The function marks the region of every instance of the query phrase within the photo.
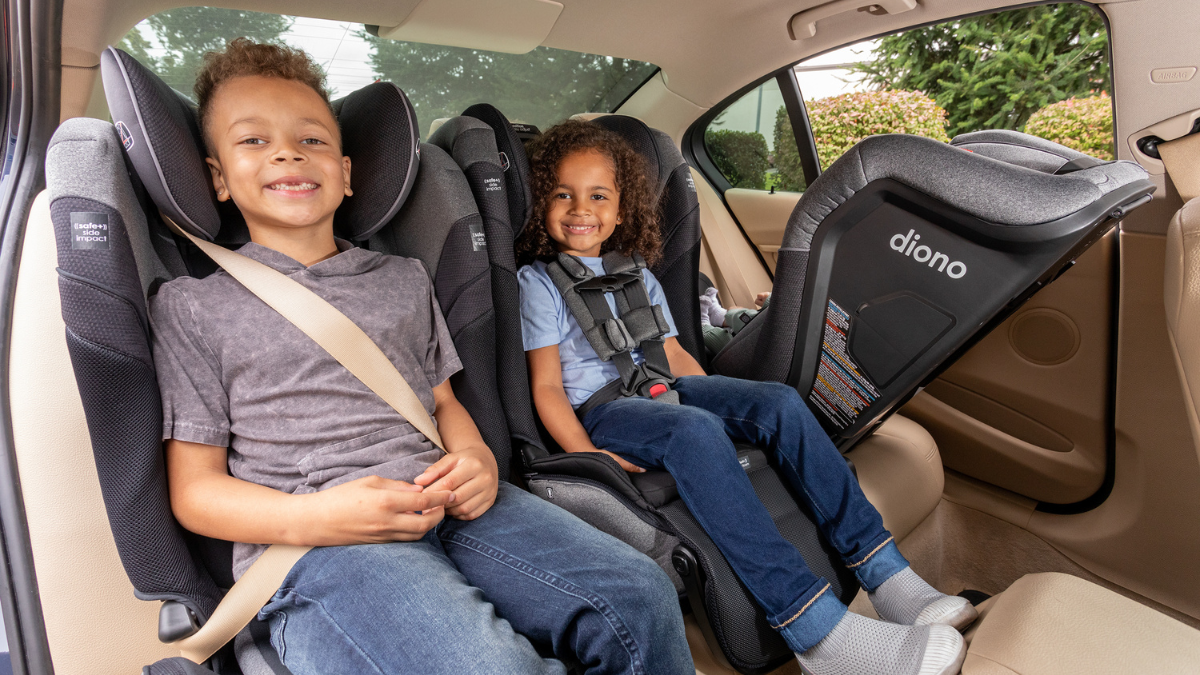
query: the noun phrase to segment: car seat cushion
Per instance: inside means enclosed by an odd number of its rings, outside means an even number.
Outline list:
[[[214,240],[220,229],[220,220],[212,187],[212,177],[202,155],[203,139],[197,123],[195,104],[182,94],[175,91],[132,57],[110,46],[101,56],[101,66],[105,91],[111,113],[125,151],[153,201],[169,217],[192,234],[207,240]]]
[[[952,139],[950,144],[990,158],[1052,174],[1069,162],[1090,158],[1086,154],[1056,143],[1037,137],[1010,130],[985,130],[961,134]]]
[[[417,117],[411,103],[403,91],[392,83],[376,82],[332,103],[343,135],[343,153],[352,158],[351,185],[354,195],[345,198],[335,215],[335,228],[340,236],[357,241],[366,239],[387,224],[401,208],[414,185],[419,166],[420,144]]]
[[[892,179],[983,220],[1001,225],[1022,226],[1050,222],[1077,212],[1112,190],[1145,177],[1145,171],[1133,162],[1114,162],[1059,176],[1007,163],[923,137],[894,134],[866,138],[832,164],[805,192],[793,213],[783,239],[781,250],[807,250],[818,225],[839,206],[869,183],[883,179]]]

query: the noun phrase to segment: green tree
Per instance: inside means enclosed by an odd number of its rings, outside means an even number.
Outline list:
[[[766,172],[769,167],[768,150],[765,139],[760,133],[725,129],[721,130],[709,129],[705,135],[705,144],[710,157],[718,169],[730,182],[735,188],[762,189],[766,188]]]
[[[1026,124],[1025,132],[1063,145],[1100,159],[1111,160],[1115,158],[1113,128],[1112,101],[1105,93],[1098,96],[1079,99],[1073,98],[1053,104],[1034,113]]]
[[[154,59],[148,53],[149,44],[136,26],[118,45],[152,70],[171,87],[191,96],[196,75],[206,52],[223,50],[229,39],[245,36],[260,42],[278,42],[282,34],[292,26],[293,18],[279,15],[229,9],[202,7],[186,7],[161,12],[150,17],[147,21],[160,45],[167,51],[162,57]]]
[[[653,65],[638,61],[539,47],[526,54],[511,54],[383,39],[361,33],[371,44],[371,64],[379,78],[396,83],[409,95],[424,130],[433,119],[458,115],[471,104],[485,102],[494,105],[512,119],[544,128],[574,114],[592,111],[609,112],[656,69]]]
[[[1111,92],[1106,30],[1099,13],[1087,5],[1059,4],[1015,10],[957,20],[905,32],[883,38],[874,53],[874,59],[855,66],[875,88],[924,91],[949,113],[948,130],[951,136],[968,131],[996,128],[1020,130],[1035,111],[1066,98],[1087,96],[1100,91]]]

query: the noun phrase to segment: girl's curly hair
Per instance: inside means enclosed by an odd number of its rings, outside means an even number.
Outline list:
[[[555,255],[557,250],[548,233],[545,223],[548,201],[558,184],[557,170],[564,158],[576,152],[591,150],[599,151],[612,162],[619,196],[619,212],[621,220],[611,237],[602,244],[601,253],[617,250],[628,257],[637,251],[652,266],[661,256],[661,239],[654,187],[648,177],[645,161],[617,134],[589,121],[568,120],[549,129],[530,144],[532,214],[517,243],[517,251],[520,264]]]

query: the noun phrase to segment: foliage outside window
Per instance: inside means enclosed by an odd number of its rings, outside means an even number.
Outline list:
[[[709,125],[705,133],[705,143],[709,156],[721,173],[733,187],[752,189],[803,190],[805,185],[802,172],[786,172],[780,164],[781,153],[786,157],[798,156],[790,122],[783,126],[776,111],[783,110],[781,93],[777,82],[772,79],[757,87],[724,109]]]
[[[539,47],[529,53],[518,55],[381,39],[368,34],[362,26],[302,18],[306,26],[325,24],[337,27],[343,41],[352,43],[363,56],[356,62],[344,64],[358,73],[349,89],[333,92],[342,96],[377,79],[389,80],[404,89],[413,103],[423,132],[434,119],[456,116],[473,103],[490,102],[512,119],[544,128],[580,112],[611,112],[658,70],[654,65],[632,60]],[[204,52],[222,50],[227,40],[243,35],[260,42],[278,42],[303,48],[317,38],[299,34],[295,17],[210,7],[187,7],[165,11],[150,17],[124,37],[118,45],[151,69],[173,88],[190,96]],[[332,59],[315,59],[328,72]]]
[[[1107,31],[1097,10],[1080,4],[1058,4],[1014,10],[957,20],[884,37],[876,48],[873,60],[859,64],[857,68],[876,89],[897,89],[925,92],[948,113],[947,131],[951,136],[981,129],[1022,129],[1035,111],[1068,98],[1090,96],[1103,91],[1111,94]]]
[[[1073,98],[1050,105],[1033,114],[1025,126],[1024,132],[1050,140],[1103,160],[1114,160],[1112,104],[1108,94],[1084,98]]]

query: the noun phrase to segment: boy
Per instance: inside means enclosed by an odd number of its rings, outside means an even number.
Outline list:
[[[162,393],[168,474],[174,514],[189,531],[234,542],[234,573],[239,577],[270,543],[317,546],[300,560],[259,616],[268,623],[279,658],[294,673],[564,673],[560,658],[579,662],[590,673],[693,673],[675,593],[664,573],[650,560],[542,500],[498,481],[496,462],[446,379],[461,368],[424,269],[417,261],[368,252],[333,237],[333,213],[350,190],[350,159],[341,153],[339,132],[317,67],[301,51],[236,39],[221,54],[208,54],[195,86],[217,199],[234,201],[246,220],[252,241],[238,251],[288,275],[335,306],[363,329],[396,365],[436,421],[448,451],[445,455],[322,349],[222,271],[203,279],[181,278],[164,285],[151,303],[155,361]],[[557,658],[542,658],[530,639]]]

